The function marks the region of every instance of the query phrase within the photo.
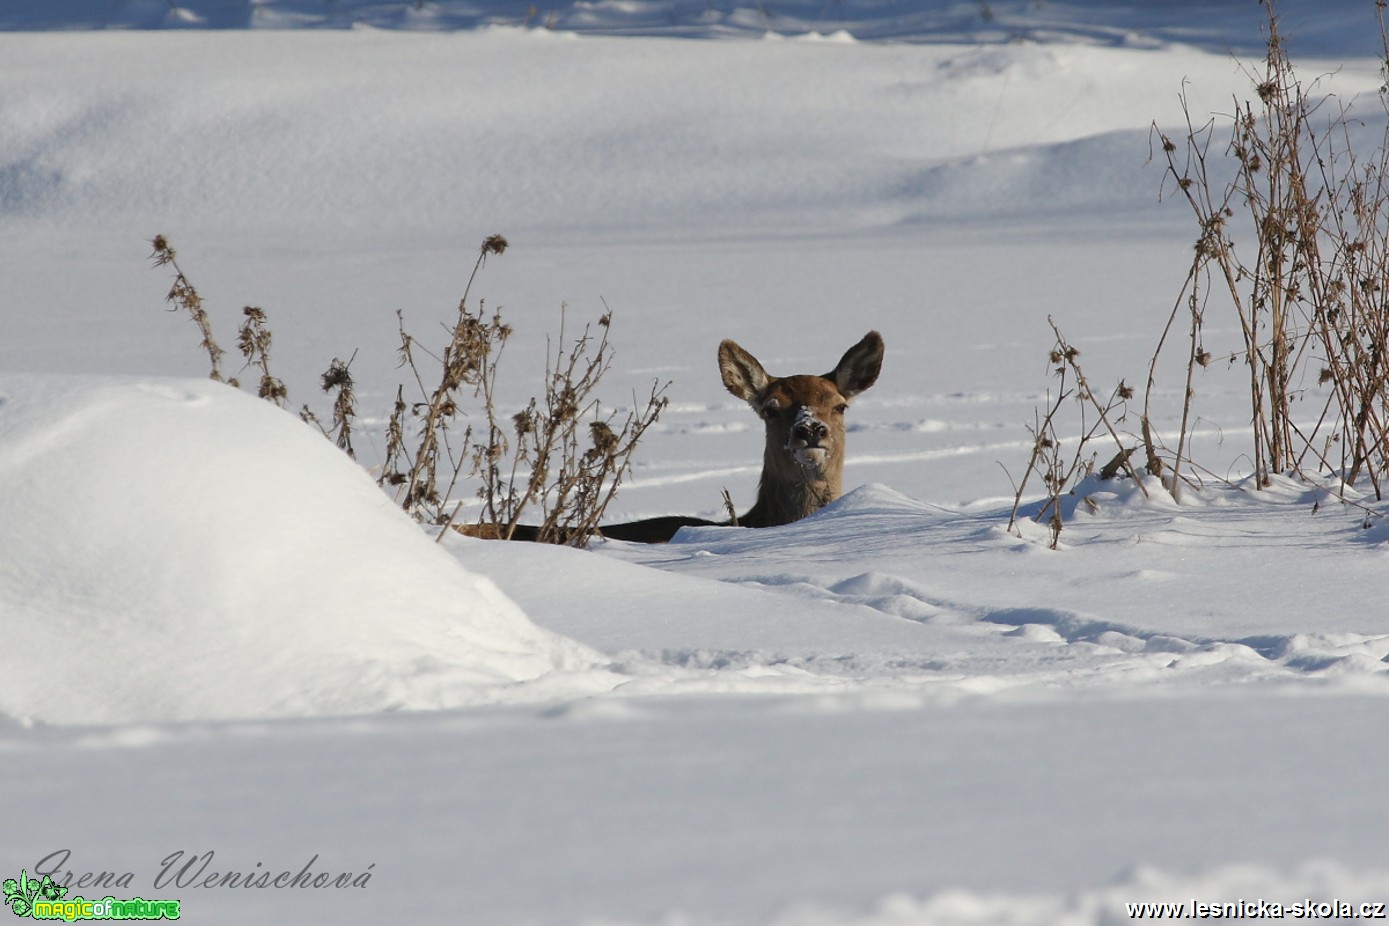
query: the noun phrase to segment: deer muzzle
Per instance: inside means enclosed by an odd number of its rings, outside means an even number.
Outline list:
[[[821,468],[828,457],[830,429],[824,422],[817,418],[811,409],[803,406],[799,410],[792,426],[786,446],[800,465]]]

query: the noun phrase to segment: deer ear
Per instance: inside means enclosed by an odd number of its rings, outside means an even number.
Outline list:
[[[878,332],[872,330],[842,356],[836,368],[825,377],[832,380],[845,398],[849,398],[870,388],[876,381],[879,375],[884,353],[884,343]]]
[[[724,340],[719,347],[719,365],[723,383],[731,394],[750,403],[755,401],[770,382],[770,378],[758,360],[732,340]]]

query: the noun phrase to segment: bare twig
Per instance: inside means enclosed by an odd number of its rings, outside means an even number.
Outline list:
[[[151,257],[155,267],[171,266],[176,276],[165,300],[174,304],[175,310],[182,308],[189,314],[202,336],[201,347],[208,355],[211,366],[210,378],[219,382],[224,382],[220,367],[220,361],[225,352],[217,344],[213,335],[209,318],[202,306],[202,298],[179,266],[176,252],[164,235],[156,235],[151,242],[153,250]]]

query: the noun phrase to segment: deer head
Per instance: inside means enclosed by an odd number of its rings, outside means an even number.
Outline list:
[[[757,503],[738,523],[751,527],[775,526],[801,519],[841,495],[845,442],[844,414],[852,398],[872,386],[879,375],[884,351],[882,337],[872,330],[844,354],[835,368],[825,375],[769,376],[757,359],[732,340],[724,340],[719,347],[719,363],[723,382],[730,393],[747,402],[765,423],[766,443]]]

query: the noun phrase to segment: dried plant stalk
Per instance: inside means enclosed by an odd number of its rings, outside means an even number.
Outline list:
[[[1058,382],[1055,399],[1049,397],[1044,414],[1039,411],[1028,429],[1032,437],[1032,448],[1027,466],[1017,486],[1007,530],[1017,532],[1017,521],[1029,481],[1034,472],[1041,477],[1046,488],[1046,496],[1032,516],[1034,521],[1047,523],[1051,533],[1050,548],[1057,549],[1064,524],[1063,499],[1074,494],[1079,481],[1096,472],[1097,453],[1090,445],[1105,433],[1112,440],[1116,451],[1099,473],[1102,479],[1114,479],[1122,469],[1147,496],[1147,489],[1129,461],[1137,446],[1126,447],[1116,424],[1124,420],[1127,401],[1133,397],[1133,390],[1121,381],[1104,403],[1096,397],[1079,362],[1080,351],[1069,343],[1055,322],[1049,318],[1055,341],[1047,359]],[[1056,428],[1058,417],[1072,398],[1079,413],[1079,429],[1070,456],[1063,453],[1065,442]],[[1093,421],[1086,421],[1091,411],[1096,415]]]
[[[402,365],[410,369],[421,399],[408,407],[400,390],[388,428],[387,459],[380,482],[397,486],[402,507],[420,520],[441,525],[440,536],[459,519],[463,505],[453,495],[464,479],[477,480],[478,518],[471,534],[508,539],[515,537],[525,514],[539,509],[540,525],[527,528],[527,535],[539,541],[582,545],[595,534],[600,519],[628,472],[638,442],[665,406],[664,387],[654,386],[644,406],[635,407],[619,425],[616,414],[603,412],[595,390],[612,363],[608,332],[612,314],[605,310],[596,336],[590,326],[569,344],[563,310],[558,340],[548,351],[543,393],[508,417],[500,411],[497,393],[498,363],[512,330],[497,311],[489,314],[481,303],[474,310],[469,299],[472,286],[488,255],[504,253],[507,243],[500,235],[484,240],[444,350],[436,359],[441,373],[433,389],[425,389],[418,342],[400,325]],[[453,424],[469,400],[482,419],[455,438]],[[417,436],[413,452],[407,452],[404,435],[408,418]]]
[[[1182,146],[1153,126],[1166,160],[1166,175],[1190,204],[1201,230],[1193,265],[1178,303],[1186,305],[1192,321],[1182,428],[1172,470],[1189,464],[1187,447],[1195,371],[1212,359],[1198,341],[1214,280],[1239,326],[1243,345],[1228,357],[1248,369],[1255,484],[1265,487],[1274,473],[1301,473],[1312,460],[1350,486],[1366,478],[1379,499],[1389,454],[1389,299],[1384,282],[1389,273],[1389,128],[1371,158],[1361,159],[1351,148],[1347,109],[1321,114],[1320,108],[1335,104],[1301,82],[1286,51],[1272,3],[1268,3],[1267,49],[1261,70],[1249,73],[1257,102],[1236,100],[1226,155],[1234,163],[1234,179],[1221,188],[1212,181],[1208,162],[1215,122],[1195,124],[1183,98],[1186,128]],[[1381,36],[1385,37],[1384,4],[1379,4]],[[1385,59],[1389,68],[1389,38],[1384,39]]]
[[[404,384],[398,387],[386,428],[385,453],[378,484],[395,490],[398,503],[418,521],[440,525],[440,537],[454,524],[464,506],[454,495],[461,481],[475,478],[481,506],[479,535],[513,538],[524,513],[539,509],[541,525],[526,531],[542,541],[584,544],[596,533],[600,519],[629,471],[637,444],[665,407],[664,386],[655,383],[645,403],[635,402],[624,418],[602,408],[595,391],[611,365],[610,312],[605,308],[595,335],[590,325],[571,343],[567,340],[563,312],[557,344],[548,349],[544,392],[508,419],[499,412],[496,389],[500,358],[512,330],[499,313],[470,303],[471,289],[488,257],[506,252],[507,239],[495,234],[483,240],[442,351],[436,356],[405,331],[403,313],[398,313],[400,366],[410,370],[419,399],[408,403]],[[319,379],[324,392],[332,396],[332,421],[327,427],[307,405],[299,413],[354,459],[357,401],[351,365],[356,353],[346,361],[335,358]],[[258,395],[284,408],[288,401],[284,383],[270,372],[271,331],[263,308],[246,306],[237,342],[247,366],[259,370]],[[198,326],[212,365],[212,378],[222,381],[219,349],[201,299],[176,262],[176,253],[162,234],[153,240],[155,266],[173,266],[176,278],[168,299],[186,310]],[[458,432],[455,425],[471,398],[483,420]],[[429,388],[420,367],[431,360],[438,366]]]
[[[260,372],[257,396],[283,408],[287,406],[287,390],[283,382],[271,374],[269,364],[269,355],[272,337],[264,310],[254,306],[244,306],[243,311],[244,321],[238,336],[238,346],[248,367],[255,366]]]
[[[208,355],[211,366],[209,378],[219,382],[225,381],[220,368],[221,357],[226,353],[215,341],[208,316],[202,306],[202,299],[177,262],[177,253],[163,234],[154,236],[151,242],[153,250],[151,256],[155,267],[171,266],[175,274],[175,279],[166,297],[166,301],[174,304],[173,312],[181,308],[187,312],[197,327],[202,337],[200,346]]]

